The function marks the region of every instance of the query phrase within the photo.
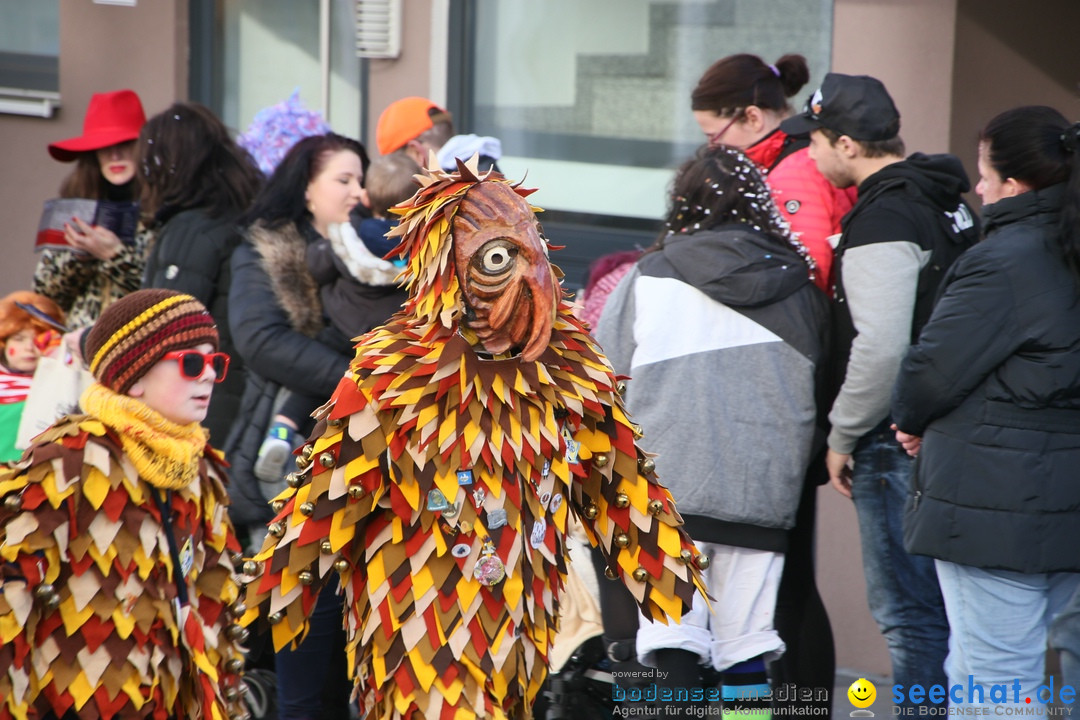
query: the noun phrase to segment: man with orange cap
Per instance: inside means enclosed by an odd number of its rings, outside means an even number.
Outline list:
[[[472,134],[455,135],[451,114],[427,98],[412,96],[392,102],[381,114],[376,127],[376,143],[380,153],[385,156],[395,152],[404,152],[422,167],[426,167],[429,152],[435,152],[441,168],[449,171],[457,168],[456,159],[468,160],[473,154],[479,155],[479,170],[484,171],[491,169],[499,170],[496,163],[501,156],[501,142],[496,138]]]

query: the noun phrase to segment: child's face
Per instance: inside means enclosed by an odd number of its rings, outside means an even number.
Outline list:
[[[40,352],[35,344],[35,333],[33,329],[27,328],[10,336],[4,343],[4,361],[8,368],[14,371],[28,373],[32,372],[36,369],[40,356]]]
[[[216,376],[210,363],[206,363],[201,375],[195,379],[187,379],[181,372],[178,359],[161,359],[146,374],[131,386],[128,395],[138,399],[170,421],[183,425],[203,421],[206,416]],[[213,353],[213,346],[208,343],[203,343],[188,349],[205,354]]]

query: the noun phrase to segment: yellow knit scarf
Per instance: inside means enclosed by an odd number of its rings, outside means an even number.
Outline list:
[[[199,466],[208,438],[207,432],[197,423],[182,425],[170,421],[138,399],[119,394],[96,382],[86,389],[81,399],[83,409],[119,435],[124,452],[131,460],[140,476],[154,487],[171,490],[183,489],[198,477]]]

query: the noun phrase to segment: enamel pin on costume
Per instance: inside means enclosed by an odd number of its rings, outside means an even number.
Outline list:
[[[652,460],[635,444],[641,432],[626,416],[611,367],[565,301],[527,192],[495,173],[479,175],[472,160],[451,173],[432,168],[418,178],[422,189],[396,209],[410,295],[404,310],[358,341],[350,372],[318,415],[320,423],[298,457],[299,468],[275,502],[278,512],[260,554],[247,563],[249,622],[265,617],[278,648],[302,638],[318,591],[332,570],[340,573],[345,600],[348,649],[364,711],[372,718],[526,718],[545,676],[567,562],[564,539],[570,512],[582,519],[592,542],[600,544],[612,574],[625,582],[648,618],[678,620],[701,586],[699,553],[683,531],[670,494],[655,478]]]

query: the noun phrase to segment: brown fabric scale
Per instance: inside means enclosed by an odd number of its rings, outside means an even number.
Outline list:
[[[526,191],[493,173],[479,177],[474,164],[460,164],[453,174],[428,168],[416,195],[396,209],[410,295],[403,311],[358,341],[355,360],[330,402],[317,413],[320,423],[300,453],[287,490],[273,502],[279,510],[260,553],[246,565],[249,610],[243,621],[269,623],[278,649],[302,638],[317,594],[330,572],[339,572],[345,597],[348,650],[363,708],[371,718],[527,718],[545,675],[547,654],[555,632],[567,558],[563,540],[570,512],[580,519],[609,562],[609,573],[625,582],[648,618],[678,620],[702,586],[698,564],[705,563],[683,530],[672,499],[652,471],[653,462],[635,443],[641,431],[627,419],[612,370],[565,300]]]

